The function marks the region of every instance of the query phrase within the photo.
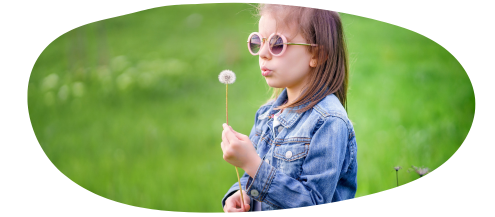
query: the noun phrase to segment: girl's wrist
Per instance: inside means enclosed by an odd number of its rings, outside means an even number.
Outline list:
[[[258,168],[262,161],[260,157],[258,155],[254,155],[256,156],[253,156],[253,160],[251,160],[246,164],[245,168],[243,168],[246,173],[253,178],[256,174]]]

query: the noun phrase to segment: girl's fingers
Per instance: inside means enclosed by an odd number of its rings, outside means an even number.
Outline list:
[[[246,212],[250,210],[250,204],[249,206],[250,199],[246,194],[245,198],[244,196],[245,202],[247,198],[247,202],[244,203],[244,209],[242,209],[241,202],[240,192],[237,191],[236,193],[228,198],[227,199],[223,208],[224,212]],[[243,194],[245,194],[245,191],[243,191]]]
[[[232,208],[232,205],[228,203],[227,204],[227,200],[226,203],[223,209],[225,213],[231,212]]]
[[[251,209],[250,208],[249,202],[248,204],[244,204],[244,205],[245,210],[243,211],[247,212]]]
[[[239,134],[241,134],[236,131],[230,126],[229,127],[231,130],[236,136],[237,137],[239,138]]]
[[[243,211],[242,208],[235,208],[231,207],[227,209],[226,210],[227,213],[232,212],[242,212]]]
[[[229,212],[231,211],[234,206],[235,208],[235,204],[232,198],[229,197],[229,199],[228,197],[225,203],[225,206],[223,208],[224,212]]]
[[[228,140],[229,142],[229,144],[236,141],[237,139],[238,141],[238,139],[233,132],[229,126],[225,124],[223,124],[224,132],[223,132]]]
[[[224,212],[228,213],[229,212],[239,212],[235,207],[231,206],[229,206],[226,204],[224,208]]]
[[[235,207],[229,207],[227,210],[227,212],[245,212],[249,211],[250,207],[250,205],[246,204],[244,204],[244,209],[242,209],[242,207],[240,205]]]
[[[242,192],[244,196],[243,199],[244,197],[244,204],[245,212],[249,211],[250,209],[250,198],[246,193],[244,190]]]
[[[250,204],[250,197],[244,192],[243,191],[244,197],[244,204]]]
[[[230,126],[229,127],[236,136],[238,137],[238,135],[243,135],[241,134],[236,131]]]
[[[246,138],[249,139],[249,137],[243,134],[239,133],[236,131],[230,126],[229,127],[234,133],[236,137],[240,140],[246,140]]]
[[[240,211],[237,212],[245,212],[249,211],[250,207],[250,197],[246,195],[246,193],[243,189],[242,191],[243,196],[244,194],[243,200],[244,198],[244,209],[242,209],[243,207],[241,205],[241,201],[240,199],[235,201],[235,208]]]
[[[246,210],[243,210],[239,203],[236,202],[238,201],[231,201],[230,203],[226,203],[224,207],[224,212],[242,212]],[[246,209],[246,203],[244,208]],[[238,207],[240,208],[237,208]]]
[[[235,134],[238,139],[241,140],[245,141],[249,139],[249,137],[248,136],[234,131]]]
[[[227,133],[226,130],[223,130],[222,135],[222,140],[224,143],[224,145],[228,145],[229,143],[229,141],[226,134]]]

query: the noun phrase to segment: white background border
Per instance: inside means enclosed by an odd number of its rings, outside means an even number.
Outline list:
[[[415,216],[419,215],[434,216],[458,215],[471,216],[494,214],[493,201],[495,177],[492,172],[494,161],[491,155],[495,150],[493,141],[494,105],[494,48],[495,33],[490,1],[469,1],[461,4],[456,1],[342,1],[272,1],[268,2],[321,8],[370,18],[400,26],[424,35],[442,46],[454,55],[468,73],[474,88],[476,100],[476,111],[471,131],[461,147],[447,162],[430,174],[418,180],[391,190],[342,202],[304,208],[276,211],[283,215],[313,215],[322,214],[330,216],[342,214],[348,216],[378,215],[383,216]],[[33,66],[39,55],[53,40],[70,30],[92,22],[165,5],[192,3],[207,3],[207,1],[14,1],[2,2],[0,45],[1,64],[0,89],[1,98],[0,125],[0,216],[50,215],[55,216],[164,216],[203,216],[216,214],[182,213],[144,209],[119,203],[94,194],[77,185],[59,171],[46,156],[38,143],[31,126],[27,104],[27,92],[29,77]],[[240,215],[273,215],[273,212],[245,213]]]

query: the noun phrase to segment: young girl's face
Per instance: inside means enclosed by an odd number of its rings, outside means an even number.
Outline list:
[[[268,40],[259,51],[259,63],[262,76],[264,76],[268,85],[275,88],[286,88],[298,91],[301,91],[305,84],[309,81],[309,77],[311,69],[310,65],[311,55],[307,50],[307,46],[297,45],[288,45],[285,52],[280,56],[273,56],[269,51]],[[269,15],[264,15],[260,17],[259,26],[259,32],[263,38],[268,38],[272,33],[276,33],[276,20]],[[291,26],[287,28],[279,28],[278,32],[286,37],[288,42],[295,43],[308,43],[296,30],[296,26]]]

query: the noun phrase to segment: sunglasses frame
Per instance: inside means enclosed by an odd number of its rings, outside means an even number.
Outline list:
[[[319,45],[315,44],[295,43],[287,42],[287,38],[283,35],[279,33],[272,33],[268,38],[263,38],[261,34],[257,32],[252,32],[248,37],[247,44],[249,52],[253,55],[258,55],[260,51],[263,47],[265,43],[265,41],[270,41],[273,36],[278,35],[282,38],[283,42],[283,46],[282,51],[278,54],[274,54],[272,51],[271,47],[269,47],[269,51],[271,55],[276,56],[280,56],[284,53],[287,48],[288,45],[298,45],[311,46],[315,47]],[[258,51],[258,52],[254,53],[251,49],[250,44],[250,40],[253,35],[257,35],[261,40],[260,50]]]

